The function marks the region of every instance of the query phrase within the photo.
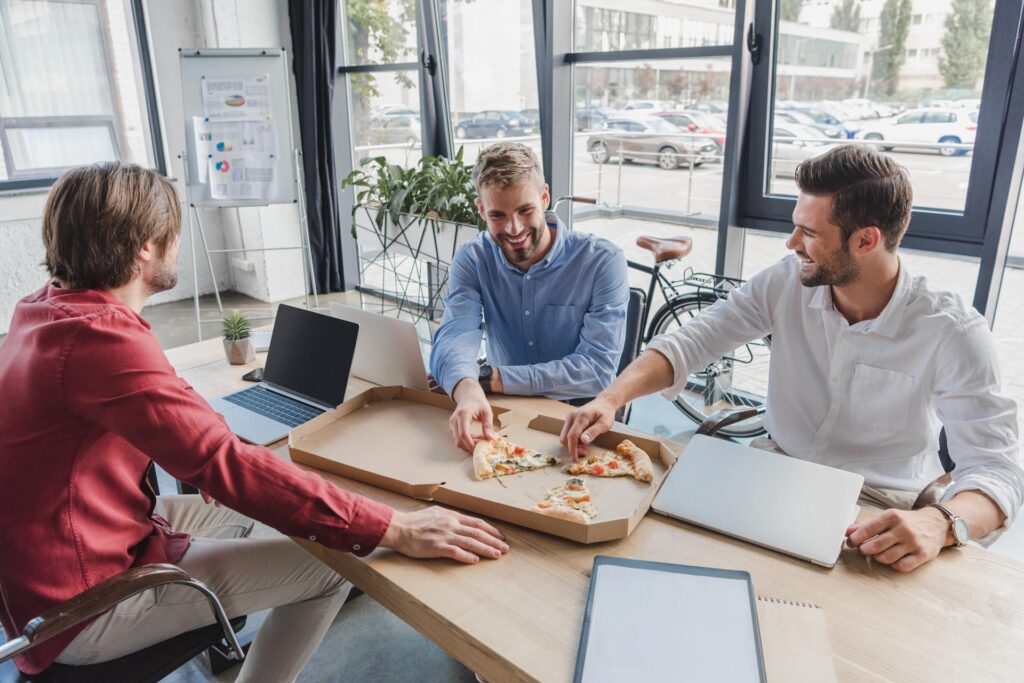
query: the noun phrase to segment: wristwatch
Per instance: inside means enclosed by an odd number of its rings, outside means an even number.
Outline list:
[[[491,382],[493,375],[493,368],[486,364],[481,364],[479,368],[479,376],[478,378],[479,382],[486,394],[492,394]]]
[[[943,505],[937,503],[933,503],[929,506],[939,509],[950,521],[950,528],[954,541],[954,547],[964,547],[970,539],[967,525],[965,521]]]

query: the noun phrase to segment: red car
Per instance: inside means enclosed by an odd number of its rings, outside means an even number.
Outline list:
[[[653,114],[685,131],[714,136],[713,139],[718,148],[719,154],[724,148],[726,129],[726,124],[723,119],[715,115],[704,112],[690,111],[663,111]]]

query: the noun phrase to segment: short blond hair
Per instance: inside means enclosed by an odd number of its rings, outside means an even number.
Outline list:
[[[525,184],[532,175],[539,186],[543,186],[544,182],[543,170],[540,161],[531,148],[521,143],[513,142],[500,142],[483,149],[478,156],[472,175],[472,180],[478,194],[481,188],[491,186],[503,188]]]

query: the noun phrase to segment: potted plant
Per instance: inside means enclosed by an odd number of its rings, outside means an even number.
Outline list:
[[[229,363],[237,365],[249,363],[255,359],[255,350],[251,336],[251,324],[246,315],[238,311],[233,311],[226,314],[223,319],[223,342],[226,356]]]

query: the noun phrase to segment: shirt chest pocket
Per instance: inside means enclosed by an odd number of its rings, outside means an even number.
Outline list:
[[[858,363],[855,367],[851,390],[851,412],[858,425],[886,432],[897,432],[906,428],[909,408],[914,386],[914,376],[909,374]]]
[[[541,310],[541,316],[537,321],[539,325],[538,334],[542,344],[541,351],[546,358],[550,359],[561,358],[573,352],[579,343],[585,308],[583,304],[569,304],[565,305],[547,304]]]

